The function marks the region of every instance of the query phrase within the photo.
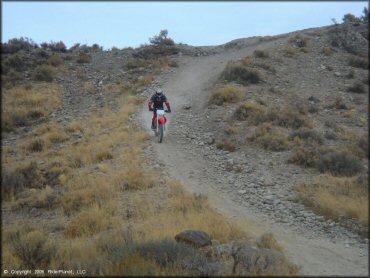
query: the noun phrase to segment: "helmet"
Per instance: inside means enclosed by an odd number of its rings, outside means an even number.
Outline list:
[[[163,94],[163,90],[161,88],[157,88],[156,87],[155,92],[157,96],[161,96]]]

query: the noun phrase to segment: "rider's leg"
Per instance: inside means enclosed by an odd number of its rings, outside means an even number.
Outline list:
[[[150,128],[155,129],[156,129],[156,118],[157,116],[155,112],[153,114],[152,123],[152,127]]]

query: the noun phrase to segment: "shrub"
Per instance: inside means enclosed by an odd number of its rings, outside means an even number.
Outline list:
[[[366,157],[369,155],[369,137],[366,135],[363,136],[358,139],[357,145],[363,152]]]
[[[288,163],[290,163],[306,167],[315,167],[317,159],[318,159],[318,152],[317,148],[313,147],[307,148],[300,147],[295,149],[293,153],[288,160]]]
[[[262,81],[261,75],[258,71],[251,69],[249,69],[243,66],[231,63],[226,66],[226,67],[220,76],[225,80],[230,82],[234,81],[243,85],[254,84],[256,84]]]
[[[353,79],[355,76],[355,71],[352,69],[351,69],[346,76],[346,78],[351,79]]]
[[[127,62],[124,66],[125,68],[129,70],[138,68],[142,67],[146,67],[150,65],[150,60],[137,58],[137,59],[132,58],[127,61]]]
[[[305,127],[303,127],[298,130],[294,130],[289,136],[289,139],[292,140],[297,137],[298,138],[305,140],[306,142],[313,143],[322,144],[323,142],[323,138],[317,131],[309,129]]]
[[[297,129],[301,127],[312,127],[312,122],[297,111],[298,110],[291,106],[289,106],[279,110],[273,109],[269,111],[267,116],[268,118],[273,124],[278,125],[284,127],[291,127]]]
[[[330,47],[324,47],[323,49],[322,47],[321,53],[322,53],[327,56],[329,56],[335,51]]]
[[[90,63],[92,59],[90,54],[86,53],[82,51],[80,51],[79,54],[79,58],[77,60],[78,63]]]
[[[196,250],[190,246],[183,243],[179,243],[169,238],[164,239],[155,241],[150,241],[135,245],[134,247],[135,251],[143,257],[148,258],[154,259],[156,263],[162,267],[166,267],[173,266],[181,261],[185,256],[191,257],[195,256]]]
[[[3,168],[2,177],[2,192],[4,199],[8,200],[16,196],[26,188],[39,188],[44,186],[45,180],[41,172],[36,163],[32,161],[33,162],[26,163],[15,168],[11,168],[5,167]]]
[[[254,56],[258,58],[268,58],[269,56],[269,52],[268,54],[267,50],[255,50],[254,52]]]
[[[10,232],[9,237],[9,242],[13,255],[17,257],[21,262],[21,266],[32,269],[47,267],[52,260],[55,255],[56,247],[52,242],[51,238],[50,238],[44,233],[38,230],[28,231],[28,233],[25,227],[24,229]]]
[[[63,59],[58,55],[53,55],[49,57],[48,60],[48,64],[53,65],[51,66],[57,67],[63,63]]]
[[[38,49],[36,53],[39,57],[44,58],[48,58],[49,56],[48,52],[43,49]]]
[[[265,108],[263,106],[253,102],[244,102],[235,110],[234,115],[235,118],[242,121],[247,119],[250,118],[253,120],[260,118],[265,112]]]
[[[334,177],[330,175],[321,175],[310,181],[302,182],[296,189],[299,193],[299,201],[305,205],[311,207],[315,213],[325,216],[325,218],[330,218],[342,223],[346,223],[341,221],[344,217],[352,220],[356,219],[364,226],[359,228],[359,225],[352,225],[347,227],[365,237],[368,235],[368,225],[369,221],[368,217],[369,213],[368,208],[368,182],[367,175],[360,175],[357,177]],[[362,179],[366,177],[366,181]]]
[[[165,29],[160,31],[159,35],[153,37],[149,39],[150,43],[156,45],[173,45],[175,44],[173,40],[171,38],[167,38],[168,32],[169,31]]]
[[[85,210],[78,214],[78,216],[69,223],[65,231],[65,235],[72,238],[77,237],[93,235],[98,233],[109,228],[110,222],[110,215],[103,209],[97,206],[94,206],[90,208]]]
[[[61,52],[66,52],[67,50],[66,45],[61,41],[57,42],[51,42],[48,46],[52,51]]]
[[[53,81],[54,77],[54,70],[52,66],[45,64],[43,64],[37,68],[34,76],[34,80],[39,81],[44,81],[49,82]]]
[[[344,15],[342,21],[343,19],[343,23],[358,23],[362,20],[361,19],[350,13]]]
[[[180,51],[179,50],[175,45],[161,44],[157,45],[155,44],[153,45],[149,45],[143,46],[138,49],[132,54],[134,58],[153,59],[157,59],[157,58],[176,54]]]
[[[257,246],[260,248],[274,249],[278,251],[283,251],[283,248],[279,245],[277,241],[274,237],[272,233],[265,233],[257,239]]]
[[[368,59],[360,57],[353,56],[349,59],[348,63],[350,66],[358,68],[367,69],[368,69],[369,66]]]
[[[233,103],[237,102],[241,100],[243,96],[243,92],[241,88],[237,86],[233,85],[226,85],[225,87],[216,89],[211,97],[210,102],[211,103],[218,105],[222,105],[225,103]]]
[[[17,54],[14,54],[6,60],[5,61],[4,65],[7,67],[12,68],[17,71],[21,71],[25,69],[25,63],[23,59]]]
[[[347,110],[348,108],[347,104],[343,96],[337,96],[335,101],[333,105],[336,109],[340,109]]]
[[[38,47],[38,45],[30,39],[26,37],[26,38],[20,37],[22,38],[15,38],[8,40],[8,42],[1,45],[1,52],[5,54],[12,54],[17,52],[21,50],[25,50],[28,51],[34,49]]]
[[[296,52],[296,49],[291,46],[288,46],[283,49],[284,56],[288,57],[292,57],[295,56]]]
[[[289,41],[292,43],[292,44],[299,48],[303,48],[307,47],[308,43],[308,42],[310,39],[306,37],[302,37],[302,36],[298,34],[299,35],[297,35]]]
[[[257,127],[254,133],[254,134],[247,138],[250,141],[254,141],[256,142],[265,149],[273,151],[281,151],[290,149],[291,145],[287,139],[288,139],[287,135],[281,131],[275,128],[269,123],[265,123],[260,126]]]
[[[355,83],[347,89],[349,92],[358,93],[365,93],[367,92],[366,87],[362,84],[364,83],[358,82]]]
[[[304,47],[300,48],[300,51],[304,53],[309,53],[310,51],[311,50],[307,47]]]
[[[225,150],[230,152],[234,152],[236,150],[236,146],[232,143],[228,141],[224,140],[222,141],[218,143],[217,143],[216,147],[219,149]]]
[[[360,159],[356,157],[350,153],[346,151],[328,151],[320,156],[319,160],[317,162],[317,166],[320,172],[328,172],[336,176],[352,176],[356,174],[362,170],[362,165]]]
[[[16,85],[18,81],[22,80],[23,78],[22,74],[18,72],[13,69],[10,69],[7,73],[6,77],[3,78],[4,84],[8,85],[5,87],[9,88]]]
[[[28,145],[27,149],[33,152],[41,152],[43,150],[45,142],[41,139],[36,139],[34,140]]]

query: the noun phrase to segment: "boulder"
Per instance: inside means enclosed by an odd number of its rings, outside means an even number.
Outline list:
[[[175,240],[178,242],[183,242],[197,247],[201,247],[211,245],[212,243],[210,236],[206,233],[202,231],[198,230],[185,230],[175,236]]]

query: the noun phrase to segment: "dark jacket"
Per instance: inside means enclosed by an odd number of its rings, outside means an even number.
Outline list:
[[[164,108],[164,102],[166,105],[167,109],[170,109],[170,105],[168,101],[166,96],[163,93],[161,96],[157,96],[157,94],[153,94],[148,103],[148,108],[151,108],[153,104],[153,110],[155,111],[159,109],[163,110]]]

